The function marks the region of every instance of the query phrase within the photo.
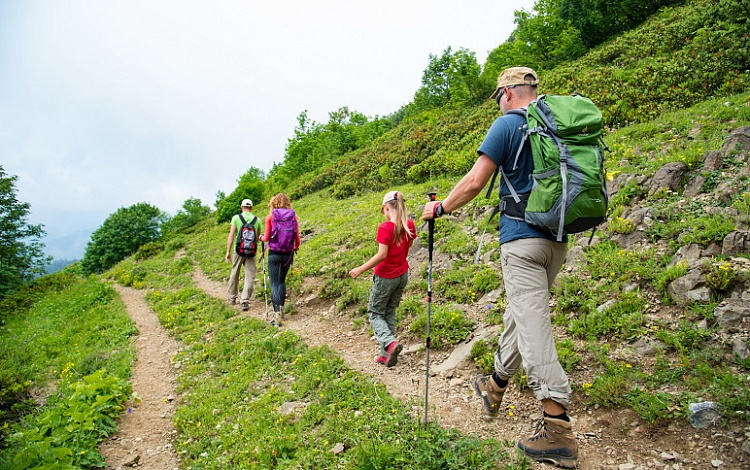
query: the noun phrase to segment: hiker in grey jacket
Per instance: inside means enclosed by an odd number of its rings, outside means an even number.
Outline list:
[[[564,467],[576,467],[578,455],[577,445],[566,410],[571,406],[571,387],[557,357],[549,310],[549,290],[565,259],[567,250],[567,237],[558,243],[552,233],[528,224],[524,221],[500,214],[500,244],[503,276],[508,303],[504,316],[504,329],[494,356],[495,373],[475,377],[474,388],[482,400],[484,419],[497,418],[505,390],[511,377],[523,367],[530,387],[543,407],[543,416],[533,436],[518,441],[518,446],[530,459],[549,461]],[[492,125],[477,152],[478,158],[473,167],[457,184],[444,200],[426,203],[422,217],[426,221],[461,208],[479,194],[499,167],[519,194],[531,191],[533,164],[530,146],[525,145],[515,165],[515,158],[523,139],[522,127],[526,122],[524,110],[537,97],[538,75],[528,67],[511,67],[499,74],[497,88],[490,97],[496,100],[503,114]],[[500,197],[510,194],[504,178],[500,178]]]

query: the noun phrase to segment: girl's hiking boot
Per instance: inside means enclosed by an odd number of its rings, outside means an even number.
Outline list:
[[[385,356],[376,356],[375,359],[376,362],[382,364],[386,364],[387,362],[387,357]]]
[[[474,381],[474,388],[476,392],[482,399],[483,408],[482,419],[487,420],[492,420],[497,418],[501,402],[507,386],[502,388],[498,386],[492,377],[492,374],[477,375]]]
[[[537,461],[547,461],[564,468],[573,468],[577,467],[578,452],[577,443],[573,433],[571,423],[567,421],[548,417],[544,417],[537,424],[534,434],[529,438],[520,440],[517,445],[526,456]]]
[[[402,351],[403,347],[398,341],[393,341],[387,348],[387,354],[386,363],[385,363],[387,367],[392,367],[397,364],[398,360],[398,354]]]

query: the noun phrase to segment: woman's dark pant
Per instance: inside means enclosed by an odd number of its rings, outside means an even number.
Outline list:
[[[286,295],[286,289],[285,280],[292,263],[293,253],[286,253],[276,252],[269,249],[268,254],[268,264],[269,278],[271,286],[271,298],[274,311],[281,311],[285,303]]]

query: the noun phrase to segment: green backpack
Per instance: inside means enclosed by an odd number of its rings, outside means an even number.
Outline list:
[[[547,229],[561,242],[564,234],[581,232],[594,228],[607,218],[608,198],[604,165],[604,149],[608,150],[601,136],[603,125],[602,114],[591,100],[579,94],[568,96],[542,95],[529,104],[526,113],[527,124],[524,128],[524,138],[516,156],[516,164],[527,139],[530,143],[533,157],[533,187],[529,194],[518,195],[503,173],[503,177],[512,195],[502,197],[499,210],[509,217],[525,221],[530,224]]]

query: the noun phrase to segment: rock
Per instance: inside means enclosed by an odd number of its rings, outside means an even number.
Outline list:
[[[722,148],[722,154],[726,157],[736,150],[741,149],[741,152],[745,154],[750,150],[750,126],[746,126],[735,129],[730,134],[724,142]]]
[[[688,418],[691,424],[694,427],[698,429],[702,429],[711,425],[716,426],[722,418],[714,402],[704,401],[705,402],[694,403],[690,403],[688,407],[689,409],[689,414]]]
[[[285,402],[276,409],[282,415],[288,415],[294,413],[298,409],[304,409],[306,406],[306,404],[302,402]]]
[[[706,181],[706,178],[701,175],[696,175],[689,180],[684,191],[683,196],[690,198],[694,198],[702,193],[702,188]]]
[[[447,359],[431,368],[431,372],[435,374],[441,374],[445,375],[457,368],[471,364],[471,351],[473,346],[476,341],[483,340],[496,337],[499,326],[494,324],[494,326],[486,328],[478,332],[468,343],[464,342],[455,347]]]
[[[660,458],[664,461],[671,461],[675,460],[675,456],[672,454],[667,452],[663,452],[660,454]]]
[[[734,338],[732,341],[733,351],[733,355],[738,356],[742,361],[747,360],[750,356],[750,348],[748,345],[748,343],[741,338]]]
[[[746,254],[750,252],[750,231],[732,231],[724,239],[722,245],[722,255],[731,256],[742,254]]]
[[[720,169],[723,163],[724,159],[724,155],[721,151],[717,150],[712,150],[703,155],[703,166],[704,170],[709,171],[716,170]]]
[[[140,460],[140,455],[138,454],[129,454],[124,460],[122,464],[122,466],[127,467],[136,467],[138,464]]]
[[[341,453],[345,450],[345,447],[343,443],[336,443],[332,449],[331,448],[331,452],[335,455],[337,455]]]
[[[649,194],[652,194],[661,189],[667,189],[676,192],[680,190],[684,176],[688,170],[688,168],[686,164],[682,162],[670,162],[661,167],[655,174],[647,187]]]
[[[750,330],[750,306],[745,299],[730,298],[725,300],[714,310],[714,314],[717,319],[719,324],[724,331],[728,333],[741,333]]]
[[[685,262],[690,267],[694,267],[702,255],[703,247],[696,243],[689,243],[691,244],[684,245],[680,247],[670,261],[668,266],[673,266],[680,262]]]
[[[479,302],[480,304],[484,304],[493,303],[497,301],[500,296],[504,293],[504,286],[501,284],[500,286],[492,291],[487,293],[483,295]]]
[[[566,255],[565,266],[570,267],[573,271],[577,271],[581,265],[585,265],[586,263],[584,255],[584,249],[579,245],[575,245],[569,249]]]
[[[706,301],[710,300],[711,291],[706,285],[705,277],[698,268],[690,271],[685,275],[671,282],[668,286],[667,290],[669,294],[675,301],[679,305],[684,306],[693,301]]]

